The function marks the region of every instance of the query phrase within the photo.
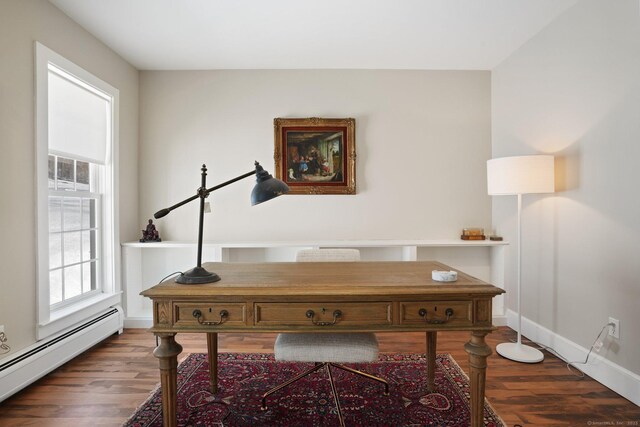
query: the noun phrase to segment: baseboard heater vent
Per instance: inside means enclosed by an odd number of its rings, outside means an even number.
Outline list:
[[[83,323],[50,339],[39,342],[4,363],[0,364],[0,402],[68,361],[97,343],[122,329],[123,321],[122,311],[119,307],[111,308]]]

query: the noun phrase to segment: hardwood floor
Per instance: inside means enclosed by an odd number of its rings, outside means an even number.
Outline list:
[[[159,381],[158,363],[152,354],[155,343],[154,337],[144,330],[130,329],[123,334],[111,337],[0,404],[0,426],[120,426],[149,395]],[[494,354],[489,359],[486,395],[492,406],[509,426],[640,426],[640,408],[588,377],[581,379],[569,372],[561,360],[545,352],[546,359],[541,363],[530,365],[509,361]],[[220,334],[219,352],[272,352],[275,334]],[[423,333],[410,333],[396,334],[378,334],[382,352],[425,352],[425,337]],[[468,372],[468,360],[462,346],[468,339],[468,333],[452,332],[438,334],[438,353],[450,353],[463,369]],[[182,357],[188,352],[206,352],[205,334],[179,334],[176,340],[184,346]],[[486,338],[492,349],[497,343],[515,338],[515,333],[507,328],[501,328]]]

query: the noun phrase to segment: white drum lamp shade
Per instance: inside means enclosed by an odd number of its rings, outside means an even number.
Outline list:
[[[554,192],[554,157],[550,155],[531,155],[527,156],[508,157],[492,159],[487,162],[487,171],[488,195],[510,195],[540,193],[550,193]]]
[[[517,305],[518,318],[517,323],[517,343],[501,343],[496,348],[497,353],[506,358],[523,363],[536,363],[544,360],[544,355],[537,349],[522,344],[521,339],[521,225],[522,195],[534,193],[554,193],[554,157],[550,155],[533,155],[525,156],[508,157],[492,159],[487,162],[487,182],[489,195],[517,195],[518,204],[517,237]]]

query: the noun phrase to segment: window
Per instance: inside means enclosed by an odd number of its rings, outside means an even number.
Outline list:
[[[89,296],[101,289],[100,278],[101,258],[99,253],[101,228],[100,202],[101,196],[97,188],[102,165],[53,155],[48,155],[49,194],[48,205],[49,227],[49,288],[50,304],[54,309],[68,304],[80,298]]]
[[[36,152],[38,234],[38,327],[37,334],[39,339],[62,330],[120,301],[117,264],[119,258],[117,228],[116,165],[118,101],[118,90],[42,45],[36,42],[36,76],[37,122]]]

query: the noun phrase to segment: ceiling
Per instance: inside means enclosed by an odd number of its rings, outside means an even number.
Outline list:
[[[578,0],[49,0],[57,7],[137,68],[145,70],[229,69],[386,69],[491,70]]]

